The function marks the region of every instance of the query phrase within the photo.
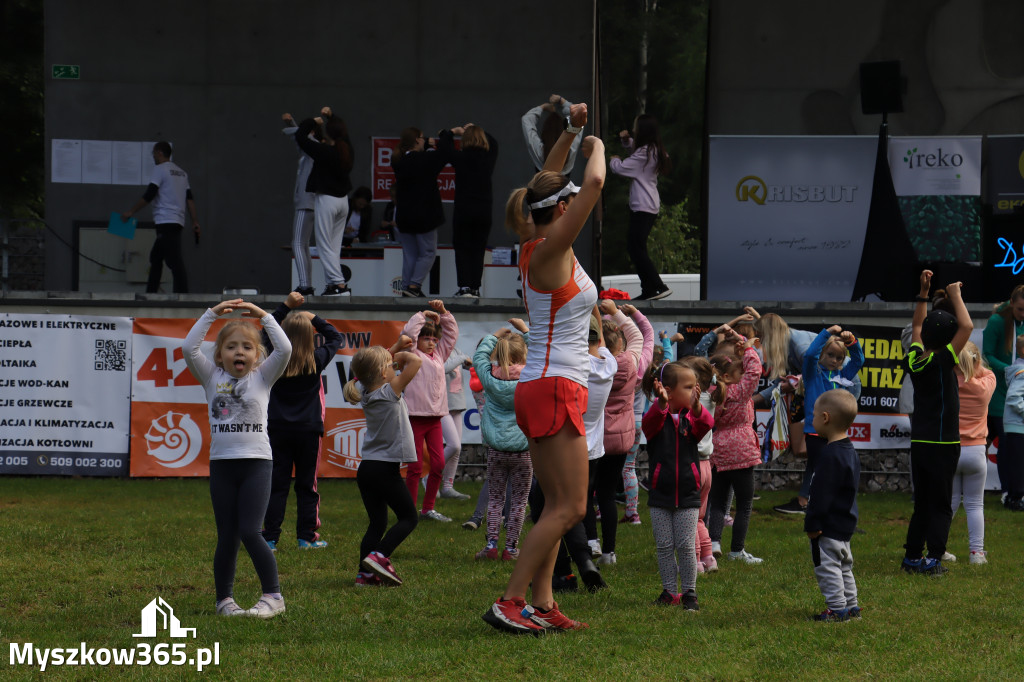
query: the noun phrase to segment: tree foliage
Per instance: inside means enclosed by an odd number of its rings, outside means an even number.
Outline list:
[[[601,73],[603,137],[609,154],[622,154],[617,132],[630,128],[646,97],[644,109],[658,120],[662,140],[673,161],[673,171],[658,180],[663,213],[677,206],[684,216],[700,215],[706,67],[708,0],[625,0],[613,1],[603,0],[600,4]],[[635,272],[624,247],[628,216],[628,180],[612,178],[606,183],[602,265],[604,274],[621,274]],[[659,225],[694,228],[679,241],[668,232],[669,242],[696,254],[695,265],[678,271],[674,260],[669,260],[664,267],[654,258],[662,272],[699,272],[700,231],[690,223],[689,217],[680,220],[677,210],[675,219],[659,220]],[[647,35],[647,92],[639,92],[640,50],[645,30]],[[653,257],[661,233],[657,224],[648,243]],[[681,257],[680,263],[689,263],[688,257]]]

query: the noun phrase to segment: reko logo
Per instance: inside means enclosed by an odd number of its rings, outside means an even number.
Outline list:
[[[941,147],[937,148],[936,153],[917,153],[919,149],[915,148],[907,150],[906,154],[903,158],[909,169],[924,167],[927,168],[956,168],[962,166],[964,161],[963,157],[960,153],[944,154]]]

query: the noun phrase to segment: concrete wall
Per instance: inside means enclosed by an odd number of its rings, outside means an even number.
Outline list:
[[[99,0],[87,4],[46,0],[45,70],[48,77],[52,64],[80,65],[81,80],[46,80],[47,222],[70,243],[73,220],[106,221],[111,211],[128,209],[145,188],[50,183],[49,152],[51,139],[170,140],[175,146],[174,161],[189,173],[203,231],[201,246],[183,240],[191,291],[219,292],[226,284],[257,286],[266,293],[290,289],[290,254],[282,249],[290,240],[296,146],[281,134],[280,114],[287,111],[300,119],[330,104],[348,123],[355,152],[354,185],[370,184],[370,136],[394,136],[411,124],[430,132],[472,121],[490,131],[502,144],[494,176],[495,212],[491,244],[511,244],[502,227],[501,210],[510,189],[526,183],[534,172],[521,139],[519,116],[555,91],[576,102],[592,99],[593,0],[522,0],[505,3],[459,3],[448,0],[313,1],[284,4],[267,0],[171,0],[157,4]],[[72,291],[72,253],[56,239],[47,239],[46,289]],[[590,263],[589,228],[578,242],[580,261]],[[451,204],[445,205],[449,223],[440,228],[440,242],[450,242]],[[375,204],[377,220],[384,204]],[[137,217],[148,221],[148,209]]]
[[[890,115],[890,135],[1019,134],[1024,127],[1024,48],[1018,29],[1024,17],[1024,5],[1017,0],[869,0],[855,3],[814,2],[807,0],[768,3],[751,0],[712,0],[709,45],[708,129],[710,134],[876,134],[881,117],[861,115],[859,63],[900,59],[908,84],[903,113]]]

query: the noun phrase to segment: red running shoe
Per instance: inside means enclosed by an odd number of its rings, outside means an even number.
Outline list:
[[[499,597],[482,616],[483,620],[496,629],[513,634],[528,634],[539,635],[544,634],[545,628],[537,624],[524,615],[527,606],[522,598],[503,599]]]
[[[382,586],[382,580],[375,574],[367,572],[359,572],[355,580],[355,584],[357,587],[376,586]]]
[[[529,618],[534,623],[549,631],[562,631],[588,629],[588,625],[584,623],[570,619],[559,611],[557,603],[553,603],[552,607],[549,611],[544,612],[532,606],[527,606],[522,610],[522,615]]]
[[[475,558],[479,560],[499,560],[499,553],[497,547],[493,547],[489,545],[475,554]]]
[[[656,605],[679,605],[681,600],[681,595],[673,593],[667,590],[664,590],[653,603]]]
[[[362,560],[361,565],[363,568],[375,574],[385,583],[395,585],[401,585],[402,581],[397,574],[388,557],[383,556],[381,553],[375,551],[370,553]]]

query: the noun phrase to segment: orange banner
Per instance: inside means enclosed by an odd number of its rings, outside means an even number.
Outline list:
[[[130,473],[131,477],[208,476],[210,427],[205,393],[186,367],[180,345],[195,321],[191,319],[136,318],[133,327],[134,373],[132,387]],[[359,450],[365,430],[363,412],[344,401],[341,389],[349,377],[350,358],[360,348],[378,345],[390,347],[399,335],[405,321],[329,320],[342,334],[343,340],[336,357],[325,370],[325,435],[322,442],[319,469],[320,477],[353,477],[359,462]],[[212,353],[212,345],[223,322],[218,319],[204,341],[204,352]]]

